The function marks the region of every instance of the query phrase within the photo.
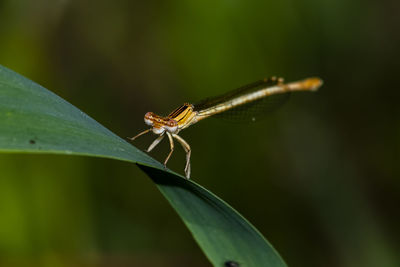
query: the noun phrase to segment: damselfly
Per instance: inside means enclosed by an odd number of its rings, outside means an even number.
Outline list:
[[[176,139],[182,146],[186,153],[186,164],[184,170],[187,178],[190,179],[191,167],[190,162],[191,150],[190,146],[183,138],[178,135],[180,131],[192,125],[205,118],[223,113],[232,115],[239,114],[246,110],[263,111],[263,107],[267,107],[279,97],[286,96],[291,92],[298,91],[316,91],[322,84],[322,80],[318,78],[310,78],[296,82],[284,83],[282,78],[271,77],[245,86],[217,97],[205,99],[197,104],[193,104],[185,103],[165,117],[157,115],[152,112],[147,112],[144,117],[145,123],[152,127],[129,139],[134,140],[138,137],[149,132],[159,135],[148,148],[146,152],[149,152],[161,142],[166,135],[170,143],[170,151],[164,162],[165,167],[174,150],[174,139]]]

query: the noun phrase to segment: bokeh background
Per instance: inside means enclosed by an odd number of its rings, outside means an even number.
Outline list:
[[[165,114],[184,102],[219,94],[256,80],[273,75],[283,76],[288,81],[314,76],[323,77],[325,84],[318,93],[294,93],[289,102],[257,123],[237,124],[212,119],[204,121],[182,132],[182,136],[192,145],[192,178],[223,198],[253,223],[277,249],[290,266],[400,266],[400,166],[399,57],[400,37],[399,2],[363,0],[242,1],[238,0],[210,1],[135,1],[1,0],[0,5],[0,64],[17,71],[61,96],[122,137],[132,136],[145,129],[142,116],[148,111]],[[146,176],[134,165],[103,159],[46,155],[0,154],[0,266],[206,266],[210,265],[179,218]],[[178,148],[169,162],[169,168],[183,172],[184,152]],[[169,151],[166,141],[151,154],[162,161]],[[136,140],[135,145],[142,149],[146,148],[155,136],[149,136]]]

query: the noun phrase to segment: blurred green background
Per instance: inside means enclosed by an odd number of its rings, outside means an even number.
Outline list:
[[[314,0],[292,1],[134,1],[2,0],[0,4],[0,63],[35,81],[61,96],[122,137],[132,136],[145,129],[143,116],[148,110],[165,115],[184,102],[219,94],[264,77],[275,75],[282,76],[288,81],[314,76],[322,77],[325,83],[319,92],[293,94],[289,102],[260,123],[234,124],[212,119],[201,122],[180,134],[192,145],[192,178],[232,205],[256,226],[277,249],[290,266],[400,266],[400,183],[399,179],[400,124],[398,75],[400,58],[399,3],[395,1],[320,1]],[[210,266],[186,228],[149,179],[134,165],[105,159],[44,155],[0,154],[0,266]],[[179,146],[169,163],[169,168],[183,173],[184,153]],[[162,161],[169,151],[167,141],[150,154]],[[150,135],[134,141],[136,146],[144,150],[155,137]]]

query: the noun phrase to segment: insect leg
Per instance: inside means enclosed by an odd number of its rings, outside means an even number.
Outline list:
[[[149,152],[156,146],[161,142],[164,137],[164,135],[160,135],[158,138],[153,141],[153,142],[146,151]]]
[[[182,138],[178,135],[176,134],[172,134],[173,137],[177,139],[180,144],[181,144],[184,149],[186,153],[186,160],[185,173],[187,178],[190,179],[191,169],[190,159],[191,155],[191,149],[188,143]]]
[[[174,148],[174,144],[173,139],[170,133],[168,132],[166,132],[167,135],[169,139],[170,143],[170,149],[171,149],[167,157],[164,162],[164,166],[166,169],[166,165],[169,159],[173,152]]]
[[[128,137],[128,139],[132,140],[132,141],[139,137],[140,136],[145,134],[151,131],[151,127],[150,129],[148,129],[142,132],[131,138]]]

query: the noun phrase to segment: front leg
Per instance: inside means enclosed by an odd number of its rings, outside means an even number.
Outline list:
[[[170,149],[171,149],[167,157],[164,162],[164,166],[166,169],[166,165],[169,159],[173,152],[174,148],[174,144],[173,139],[170,133],[168,132],[166,132],[167,135],[169,139],[170,145]]]
[[[147,152],[153,151],[151,150],[160,143],[164,137],[164,135],[160,135],[158,138],[153,141],[153,142],[146,151]]]
[[[133,141],[134,140],[140,136],[145,134],[151,131],[151,129],[152,128],[148,129],[142,132],[131,138],[128,137],[129,140]]]
[[[177,139],[180,144],[181,144],[184,149],[186,153],[186,161],[185,172],[187,179],[190,179],[191,169],[190,159],[191,155],[191,149],[188,143],[182,138],[178,135],[176,134],[172,134],[173,137]]]

